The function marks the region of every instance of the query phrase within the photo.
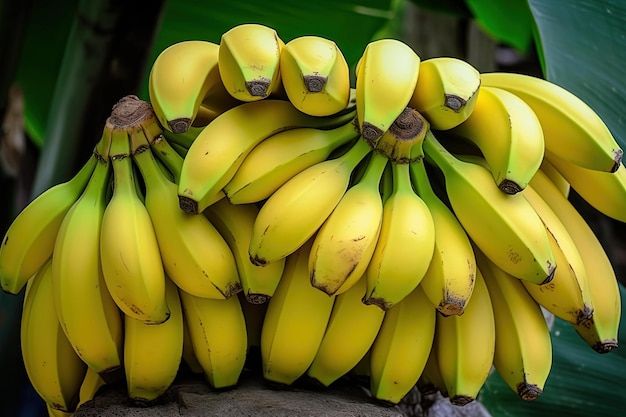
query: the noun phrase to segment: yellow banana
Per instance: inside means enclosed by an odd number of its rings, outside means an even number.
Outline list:
[[[280,72],[283,87],[289,99],[294,106],[303,112],[315,116],[328,116],[336,113],[347,107],[350,96],[350,84],[349,67],[343,54],[334,41],[318,36],[299,36],[287,42],[281,52],[280,59]]]
[[[311,245],[309,241],[287,257],[283,275],[274,295],[270,300],[266,311],[261,334],[261,349],[263,376],[267,380],[279,384],[289,385],[305,373],[313,361],[321,343],[330,317],[335,297],[327,295],[311,286],[309,281],[308,262]]]
[[[379,189],[380,181],[388,160],[384,155],[373,152],[362,177],[340,199],[335,208],[321,226],[313,241],[309,262],[310,281],[312,285],[329,295],[341,294],[361,279],[372,257],[381,228],[383,215],[383,203]]]
[[[476,103],[481,82],[479,71],[466,61],[452,57],[433,57],[420,62],[419,75],[417,83],[412,91],[412,96],[408,105],[416,109],[430,122],[432,128],[438,130],[448,130],[458,125],[467,119],[473,111]]]
[[[543,223],[528,201],[521,195],[508,195],[498,189],[489,170],[477,164],[462,161],[448,152],[430,131],[423,144],[428,161],[439,168],[445,178],[445,189],[453,211],[470,238],[496,265],[516,277],[538,284],[549,281],[552,277],[556,266]]]
[[[480,90],[474,109],[468,118],[449,132],[461,136],[479,147],[490,168],[495,181],[499,188],[506,193],[514,194],[524,189],[543,161],[545,147],[542,128],[538,118],[528,104],[514,94],[499,88],[484,86]]]
[[[261,207],[254,223],[250,244],[249,253],[253,263],[260,265],[268,264],[285,257],[306,242],[321,226],[331,213],[347,190],[352,172],[356,166],[371,150],[366,142],[359,139],[346,153],[334,159],[330,159],[313,165],[294,176],[272,194]]]
[[[493,362],[496,370],[509,387],[523,399],[528,401],[537,399],[542,393],[552,365],[552,347],[550,331],[540,307],[525,289],[521,281],[500,269],[483,254],[476,250],[477,262],[488,288],[494,312],[495,324],[495,349]]]
[[[432,187],[423,162],[419,161],[410,165],[411,179],[417,193],[427,205],[433,219],[435,231],[435,245],[432,260],[420,284],[427,297],[442,315],[460,315],[469,301],[473,290],[476,271],[476,263],[472,246],[465,231],[453,213],[435,193]]]
[[[260,24],[238,24],[222,34],[219,45],[218,60],[219,73],[226,90],[237,100],[248,102],[264,99],[281,86],[280,73],[280,56],[284,43],[273,28]]]
[[[388,130],[393,122],[407,106],[417,82],[420,65],[420,58],[411,47],[401,41],[393,39],[379,39],[368,43],[358,63],[356,74],[356,108],[360,131],[364,139],[373,144]]]
[[[375,399],[392,404],[398,404],[416,384],[425,366],[434,341],[436,320],[436,310],[428,300],[422,289],[418,286],[412,292],[386,312],[379,332],[371,348],[370,369],[370,391]]]
[[[53,295],[51,262],[47,261],[27,284],[25,294],[20,327],[20,338],[22,358],[29,381],[36,392],[51,408],[70,413],[75,410],[79,402],[79,392],[87,367],[76,353],[66,337],[57,318]]]
[[[384,203],[381,230],[372,258],[366,269],[367,290],[362,302],[378,305],[382,310],[387,310],[399,302],[416,288],[424,276],[433,256],[435,240],[435,229],[431,213],[424,201],[413,190],[410,177],[409,165],[392,163],[393,179],[393,191]]]
[[[254,265],[251,261],[248,252],[254,223],[259,211],[258,207],[253,204],[232,204],[227,199],[222,199],[207,208],[204,213],[210,221],[217,229],[228,244],[234,256],[243,292],[247,301],[251,303],[263,303],[272,297],[281,278],[284,266],[284,258],[265,266]]]
[[[182,210],[191,213],[200,213],[215,200],[217,195],[233,176],[250,150],[264,139],[283,130],[298,127],[332,128],[346,123],[354,118],[354,111],[335,117],[318,117],[306,115],[298,110],[289,101],[268,99],[257,102],[245,103],[223,113],[215,119],[200,132],[190,147],[183,164],[179,187],[179,203]]]
[[[310,166],[328,159],[332,152],[344,145],[358,138],[359,134],[354,120],[333,129],[305,128],[297,128],[277,133],[265,139],[251,150],[244,159],[234,175],[224,187],[224,192],[229,200],[235,204],[258,202],[267,198],[290,178]]]
[[[573,93],[555,83],[537,77],[521,74],[501,72],[481,73],[482,85],[502,88],[515,94],[527,102],[536,114],[542,126],[546,150],[555,153],[562,158],[589,169],[611,172],[615,171],[619,166],[622,158],[623,152],[604,122],[593,109]]]

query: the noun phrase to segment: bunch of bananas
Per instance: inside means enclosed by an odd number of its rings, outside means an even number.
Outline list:
[[[617,278],[601,243],[568,198],[571,188],[606,216],[626,223],[626,174],[621,149],[597,113],[570,92],[545,80],[511,73],[481,73],[461,59],[440,57],[423,60],[401,40],[383,39],[368,43],[355,69],[356,85],[351,88],[349,67],[334,41],[307,35],[284,43],[271,27],[246,23],[224,33],[219,44],[199,40],[176,43],[163,51],[153,64],[149,81],[150,103],[128,95],[115,105],[91,157],[71,181],[52,187],[30,203],[14,220],[0,246],[0,285],[12,295],[26,288],[21,337],[23,357],[30,380],[54,416],[70,414],[102,385],[125,380],[130,400],[147,405],[159,399],[171,385],[184,362],[216,389],[235,388],[250,354],[260,352],[262,377],[279,386],[305,383],[326,387],[352,373],[367,376],[372,398],[395,405],[415,386],[442,391],[455,406],[474,401],[493,367],[523,400],[535,400],[542,392],[552,364],[551,340],[543,309],[572,325],[588,345],[601,354],[616,348],[621,306]]]

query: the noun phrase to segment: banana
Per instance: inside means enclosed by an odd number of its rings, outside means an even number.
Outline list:
[[[243,292],[247,301],[251,303],[265,303],[274,293],[281,278],[284,267],[284,259],[277,261],[265,266],[257,266],[252,263],[248,253],[254,222],[260,209],[254,204],[232,204],[225,198],[206,208],[204,213],[210,221],[217,229],[228,244],[234,256]]]
[[[527,75],[501,72],[481,73],[482,85],[502,88],[515,94],[527,102],[536,114],[542,126],[546,150],[554,153],[565,159],[588,169],[610,172],[614,172],[620,165],[623,152],[601,117],[588,105],[573,93],[555,83],[536,77]]]
[[[354,120],[333,129],[297,128],[277,133],[265,139],[251,150],[244,159],[232,178],[224,187],[224,192],[229,200],[235,204],[249,203],[261,201],[267,198],[290,178],[310,166],[328,159],[332,152],[344,145],[358,138],[359,134]]]
[[[246,102],[261,100],[267,97],[281,86],[280,71],[280,58],[281,52],[285,45],[273,28],[260,24],[239,24],[222,34],[219,45],[218,58],[219,72],[222,82],[229,94],[238,100]]]
[[[401,41],[393,39],[379,39],[368,43],[358,63],[356,73],[356,108],[360,131],[364,139],[371,143],[375,143],[390,127],[393,122],[407,106],[417,82],[420,68],[420,58],[411,47]]]
[[[450,130],[451,134],[461,136],[478,146],[491,169],[492,174],[496,183],[501,190],[509,194],[514,194],[524,189],[543,161],[545,147],[542,128],[538,118],[528,104],[516,95],[500,88],[484,86],[480,90],[474,109],[467,119],[457,126]]]
[[[496,332],[494,314],[491,299],[481,271],[477,268],[476,280],[472,298],[465,308],[463,315],[459,316],[455,315],[446,317],[437,314],[435,336],[432,349],[436,349],[437,363],[451,403],[461,406],[475,400],[490,372],[494,357]]]
[[[149,143],[153,153],[168,170],[171,174],[175,183],[178,183],[180,179],[180,174],[182,170],[182,166],[184,159],[168,141],[157,123],[149,123],[142,126],[145,129],[144,132]]]
[[[367,290],[362,302],[375,305],[386,311],[399,302],[414,290],[425,275],[434,253],[435,235],[434,223],[430,211],[425,203],[413,190],[410,177],[409,165],[392,163],[393,189],[391,195],[384,203],[381,230],[372,258],[366,269]]]
[[[128,398],[135,404],[145,406],[152,404],[159,400],[171,385],[176,377],[182,357],[184,327],[182,309],[177,287],[171,280],[167,279],[165,284],[167,301],[170,311],[169,319],[165,322],[158,324],[145,323],[126,314],[124,325],[124,365]]]
[[[179,288],[196,296],[222,299],[230,297],[241,290],[241,286],[234,256],[225,240],[205,216],[188,214],[179,209],[177,198],[177,186],[164,175],[150,148],[145,133],[145,128],[131,130],[130,136],[133,159],[139,168],[146,187],[145,205],[152,220],[158,243],[165,272],[176,284]],[[156,118],[148,116],[142,123],[143,125],[156,123]]]
[[[268,198],[260,209],[255,221],[250,242],[249,254],[254,264],[265,265],[285,257],[293,252],[315,234],[339,202],[348,188],[351,175],[356,166],[372,150],[366,142],[359,139],[349,150],[339,157],[315,164],[297,174],[278,189]]]
[[[261,350],[263,378],[277,384],[289,385],[305,373],[313,361],[321,343],[330,318],[336,296],[329,296],[309,285],[308,260],[312,242],[310,240],[287,257],[282,277],[274,295],[270,300],[266,311],[261,334]]]
[[[626,222],[626,167],[620,163],[619,167],[612,173],[584,168],[572,163],[561,157],[561,155],[546,151],[546,158],[558,171],[566,180],[574,191],[581,196],[584,200],[601,213],[611,218],[622,222]]]
[[[427,118],[434,130],[448,130],[458,125],[467,119],[474,110],[481,84],[480,72],[466,61],[452,57],[435,57],[424,60],[420,63],[419,76],[408,105],[414,108]]]
[[[52,281],[54,297],[58,318],[67,337],[77,353],[87,365],[94,369],[107,382],[117,380],[122,374],[122,352],[123,330],[122,315],[105,284],[100,256],[100,241],[102,220],[107,203],[106,196],[108,192],[111,173],[111,164],[108,154],[111,141],[111,124],[105,124],[103,138],[96,150],[99,160],[83,193],[66,214],[58,232],[52,256]]]
[[[106,385],[105,381],[100,377],[100,375],[91,368],[87,367],[87,369],[79,390],[79,400],[77,408],[82,406],[85,403],[92,400],[98,392],[100,388]]]
[[[310,281],[312,285],[329,295],[341,294],[361,279],[373,255],[381,229],[383,214],[383,203],[379,189],[379,185],[388,160],[383,154],[373,152],[363,175],[356,184],[349,188],[339,201],[335,208],[321,226],[313,241],[309,262]]]
[[[193,347],[194,353],[204,372],[205,379],[213,389],[229,389],[236,386],[244,367],[246,357],[247,341],[246,325],[238,295],[225,299],[214,299],[194,296],[184,291],[179,291],[183,310],[183,314]]]
[[[283,130],[298,127],[332,128],[346,123],[354,118],[354,111],[335,117],[318,117],[306,115],[298,110],[288,101],[267,99],[256,102],[245,103],[223,113],[215,119],[200,132],[190,147],[183,164],[179,186],[179,203],[182,210],[191,213],[200,213],[215,200],[217,195],[233,176],[250,150],[264,139]]]
[[[127,129],[113,125],[108,120],[112,133],[112,141],[109,154],[113,171],[113,194],[103,214],[100,239],[100,255],[104,280],[109,292],[122,312],[136,319],[153,324],[161,323],[167,320],[170,314],[165,295],[165,275],[155,231],[149,213],[137,194],[132,159],[130,152],[130,143]]]
[[[388,157],[392,162],[403,164],[414,162],[420,160],[424,157],[423,149],[421,145],[430,127],[429,123],[419,112],[407,106],[394,121],[389,128],[376,143],[372,143],[372,148]]]
[[[18,294],[24,287],[26,283],[42,266],[51,257],[57,233],[65,215],[83,191],[97,163],[97,155],[93,154],[75,176],[68,181],[51,187],[33,200],[15,217],[5,234],[0,247],[0,285],[3,291],[12,294]]]
[[[545,174],[541,171],[532,178],[530,185],[544,200],[559,217],[579,251],[587,273],[592,305],[594,309],[591,323],[572,324],[576,331],[594,350],[600,353],[609,352],[618,346],[618,333],[621,315],[621,302],[619,286],[612,264],[597,236],[578,211]]]
[[[538,284],[549,282],[553,275],[556,265],[543,223],[528,201],[521,194],[509,195],[498,189],[489,170],[477,164],[462,161],[450,154],[435,137],[431,131],[427,136],[423,144],[428,162],[439,168],[445,178],[445,190],[453,211],[470,238],[494,263],[507,272],[519,278]]]
[[[323,386],[327,387],[354,368],[366,354],[374,342],[386,313],[374,305],[366,305],[361,301],[366,289],[365,277],[361,277],[357,282],[346,291],[336,296],[327,327],[318,350],[307,372],[307,376]]]
[[[553,183],[566,198],[568,198],[571,190],[571,185],[565,178],[554,166],[545,156],[540,167],[540,171]]]
[[[47,261],[26,285],[25,295],[20,326],[20,340],[22,357],[26,372],[32,386],[50,408],[70,413],[75,410],[79,402],[79,392],[87,367],[76,353],[66,337],[57,318],[53,295],[51,262]]]
[[[315,116],[328,116],[336,113],[347,107],[350,97],[350,80],[348,64],[343,54],[334,41],[318,36],[299,36],[286,43],[280,54],[280,71],[282,84],[291,103],[302,112]]]
[[[494,312],[495,324],[495,349],[493,362],[496,370],[509,387],[523,399],[528,401],[537,399],[542,393],[552,365],[552,348],[550,331],[540,307],[525,289],[521,281],[500,269],[483,254],[476,250],[477,262],[488,289]]]
[[[460,315],[469,301],[473,290],[476,271],[476,263],[472,246],[465,231],[453,213],[443,201],[435,194],[422,161],[410,164],[411,180],[417,193],[427,205],[433,219],[435,231],[435,245],[431,262],[420,284],[427,297],[442,315]]]
[[[370,390],[373,397],[377,400],[392,404],[398,404],[416,384],[423,371],[432,348],[435,335],[436,317],[436,310],[429,301],[419,285],[400,302],[395,305],[386,312],[379,332],[371,348],[370,367]]]

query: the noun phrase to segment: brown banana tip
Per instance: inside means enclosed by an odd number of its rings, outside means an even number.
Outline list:
[[[325,84],[327,83],[328,77],[324,77],[317,75],[304,75],[303,78],[303,82],[307,91],[311,93],[316,93],[321,92],[324,88]]]
[[[549,283],[554,279],[555,273],[557,266],[556,264],[548,263],[548,275],[546,278],[540,285],[548,284]]]
[[[476,399],[472,397],[467,395],[456,395],[449,398],[450,402],[454,405],[459,406],[464,406],[475,400]]]
[[[166,121],[170,131],[176,134],[181,134],[186,132],[190,127],[193,121],[189,118],[180,118]]]
[[[467,101],[460,97],[455,95],[450,94],[446,94],[445,97],[444,103],[444,107],[446,107],[454,111],[454,112],[458,112],[466,105]]]
[[[258,305],[267,303],[270,299],[271,297],[269,295],[256,293],[247,293],[245,299],[246,297],[246,301],[252,304],[256,304]]]
[[[592,346],[593,350],[597,352],[597,353],[604,354],[608,353],[617,348],[618,348],[618,341],[615,339],[607,339],[609,340],[604,340],[597,343]]]
[[[511,195],[513,195],[523,190],[524,189],[520,185],[513,181],[506,179],[502,180],[499,185],[498,183],[498,188],[505,193]]]
[[[614,165],[611,170],[611,173],[615,173],[620,167],[622,162],[623,154],[623,150],[619,149],[613,151],[614,155]]]
[[[266,260],[257,256],[250,256],[250,260],[254,265],[259,266],[265,266],[269,264],[270,263]]]
[[[271,81],[264,77],[257,80],[247,81],[245,84],[246,89],[251,96],[258,97],[266,97],[268,94]]]
[[[387,302],[383,299],[382,298],[370,297],[366,295],[362,298],[362,302],[367,305],[374,305],[378,307],[384,311],[388,311],[393,305],[392,303]]]
[[[186,196],[180,196],[179,194],[179,205],[180,209],[187,213],[192,214],[198,214],[199,212],[198,202]]]
[[[537,399],[542,393],[542,389],[535,384],[531,384],[526,382],[522,382],[517,385],[517,392],[520,398],[526,401],[532,401]]]
[[[379,128],[375,126],[368,122],[363,122],[361,130],[361,134],[364,139],[369,142],[374,142],[382,136],[384,132]]]

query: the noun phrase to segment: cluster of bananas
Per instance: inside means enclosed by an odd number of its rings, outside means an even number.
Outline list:
[[[355,69],[356,85],[351,88],[348,64],[334,41],[315,36],[303,36],[284,43],[273,28],[245,23],[224,33],[219,44],[206,41],[182,41],[162,51],[153,64],[149,82],[150,104],[130,95],[115,105],[91,158],[72,180],[49,189],[28,205],[13,222],[0,246],[0,283],[3,290],[16,295],[26,286],[21,338],[23,356],[29,378],[54,415],[70,414],[102,385],[125,379],[130,400],[150,405],[165,393],[184,362],[216,389],[235,387],[251,352],[260,352],[263,379],[282,386],[305,382],[326,388],[351,373],[367,376],[372,398],[395,405],[415,386],[442,391],[454,405],[463,405],[475,399],[493,367],[522,399],[535,400],[544,388],[552,363],[551,337],[544,310],[571,324],[587,344],[602,354],[616,348],[621,306],[617,278],[602,245],[568,198],[571,188],[604,215],[626,223],[626,174],[619,146],[599,116],[575,95],[545,80],[519,74],[479,72],[463,60],[442,57],[423,60],[401,40],[385,39],[369,42]]]

